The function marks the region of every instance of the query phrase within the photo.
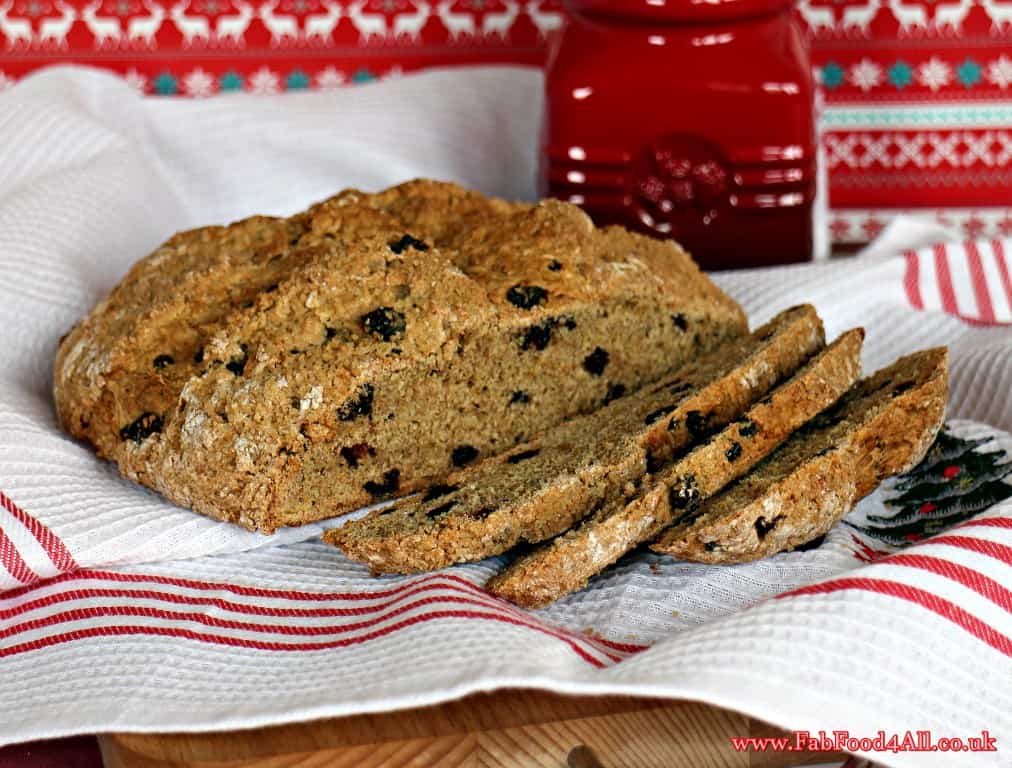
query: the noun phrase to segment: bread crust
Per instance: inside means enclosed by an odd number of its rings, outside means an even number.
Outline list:
[[[338,515],[383,498],[409,493],[454,470],[455,457],[494,455],[576,414],[593,410],[616,383],[633,392],[691,357],[747,330],[744,315],[677,246],[612,228],[597,230],[577,207],[551,200],[535,205],[495,200],[453,185],[421,180],[373,195],[347,190],[289,219],[254,217],[232,225],[181,232],[133,267],[121,283],[61,343],[55,360],[54,397],[63,429],[117,463],[122,474],[204,514],[263,531]],[[525,393],[528,409],[509,401],[514,392]]]
[[[375,573],[413,573],[494,556],[522,543],[536,543],[559,534],[642,479],[645,474],[700,437],[700,430],[721,427],[741,414],[824,345],[822,322],[809,304],[788,309],[747,337],[727,342],[712,353],[639,392],[622,397],[594,413],[578,417],[501,456],[451,476],[438,488],[327,532],[324,540],[341,548],[348,557],[368,563]]]
[[[705,504],[698,519],[691,524],[669,528],[651,545],[651,549],[686,560],[708,563],[735,563],[751,561],[799,547],[826,533],[886,477],[907,471],[922,460],[942,426],[948,393],[947,352],[943,347],[907,356],[859,383],[840,404],[811,427],[802,430],[750,474]]]
[[[588,580],[637,545],[649,541],[669,525],[693,519],[699,514],[701,503],[748,471],[785,441],[792,432],[837,401],[859,377],[863,328],[846,332],[768,396],[750,408],[742,421],[732,423],[682,458],[650,478],[645,491],[610,504],[572,530],[526,554],[491,579],[485,586],[490,592],[525,607],[540,607],[584,586]]]

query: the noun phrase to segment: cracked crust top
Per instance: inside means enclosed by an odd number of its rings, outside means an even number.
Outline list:
[[[741,309],[709,281],[677,246],[611,228],[598,231],[578,208],[554,200],[532,205],[488,198],[455,185],[421,180],[373,195],[349,189],[288,219],[253,217],[225,227],[209,227],[178,234],[134,267],[112,293],[61,341],[55,364],[54,395],[63,428],[118,464],[123,473],[198,511],[262,530],[337,514],[367,503],[376,495],[407,492],[450,466],[449,456],[426,460],[439,429],[436,419],[410,416],[427,397],[429,409],[441,399],[436,388],[410,385],[403,372],[433,370],[449,391],[474,400],[465,370],[448,373],[448,360],[494,332],[538,353],[553,342],[546,381],[557,385],[557,396],[544,387],[539,408],[506,420],[513,434],[491,432],[475,450],[497,452],[575,413],[592,409],[608,389],[607,377],[572,376],[558,360],[572,358],[578,371],[593,333],[615,333],[619,317],[643,317],[653,338],[642,345],[642,356],[611,354],[612,369],[624,372],[630,392],[692,354],[746,329]],[[419,466],[391,465],[376,442],[378,410],[392,415],[397,403],[407,439],[421,440]],[[322,475],[343,488],[355,468],[371,474],[340,499],[326,490]],[[481,414],[457,417],[444,431],[474,436]],[[457,413],[460,405],[447,396],[433,411]],[[518,376],[528,381],[535,366],[526,359],[517,364]],[[669,329],[676,318],[691,325],[681,339]],[[327,475],[326,462],[343,449],[336,474]],[[489,378],[504,375],[491,364]]]

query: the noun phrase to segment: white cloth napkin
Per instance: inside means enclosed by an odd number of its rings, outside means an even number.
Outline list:
[[[184,511],[119,478],[114,469],[59,432],[51,403],[51,365],[57,339],[114,285],[131,263],[178,229],[251,214],[292,212],[349,185],[372,190],[416,176],[444,177],[507,198],[532,198],[541,78],[533,69],[487,68],[434,72],[337,92],[276,97],[228,96],[205,102],[142,99],[113,76],[64,67],[30,77],[0,96],[0,362],[0,598],[0,742],[87,731],[218,729],[415,705],[509,684],[565,691],[683,696],[737,709],[789,728],[850,728],[855,735],[929,727],[938,736],[972,736],[988,728],[1003,753],[869,755],[885,765],[1010,765],[1012,748],[1012,502],[1003,502],[939,536],[881,560],[901,547],[871,532],[877,516],[894,518],[902,489],[891,483],[867,500],[817,548],[736,567],[706,567],[641,553],[626,559],[584,591],[539,612],[523,612],[480,591],[502,558],[414,577],[376,579],[318,540],[319,525],[259,536]],[[917,223],[899,220],[860,259],[717,276],[757,324],[791,303],[813,302],[832,336],[858,323],[868,328],[864,365],[869,371],[917,348],[948,343],[952,353],[951,434],[985,441],[977,452],[1012,449],[1012,330],[1012,241],[934,245]]]
[[[79,566],[199,557],[317,537],[320,526],[281,531],[271,539],[185,513],[117,478],[114,468],[95,460],[90,451],[58,434],[50,394],[52,357],[58,338],[116,284],[132,262],[181,228],[232,220],[254,213],[289,214],[350,185],[372,190],[418,176],[450,179],[508,197],[532,196],[539,76],[533,69],[485,69],[464,75],[447,72],[329,94],[295,95],[291,98],[223,97],[208,101],[142,99],[123,82],[96,71],[58,68],[29,77],[0,98],[0,326],[5,330],[0,383],[0,490],[54,532]],[[0,517],[0,525],[33,575],[46,578],[61,570],[23,528]],[[0,567],[0,589],[16,582]]]

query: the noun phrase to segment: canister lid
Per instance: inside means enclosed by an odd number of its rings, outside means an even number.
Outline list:
[[[620,20],[692,23],[703,23],[768,14],[778,12],[792,5],[792,0],[564,0],[564,4],[572,11]]]

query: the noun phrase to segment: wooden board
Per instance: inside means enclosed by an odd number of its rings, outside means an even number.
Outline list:
[[[616,697],[570,697],[531,691],[507,690],[471,696],[442,705],[376,715],[362,715],[244,731],[200,734],[110,735],[99,737],[106,768],[323,768],[399,768],[431,766],[454,768],[583,768],[780,768],[843,759],[843,755],[796,753],[737,753],[731,746],[729,737],[786,735],[774,728],[733,712],[690,702]]]

